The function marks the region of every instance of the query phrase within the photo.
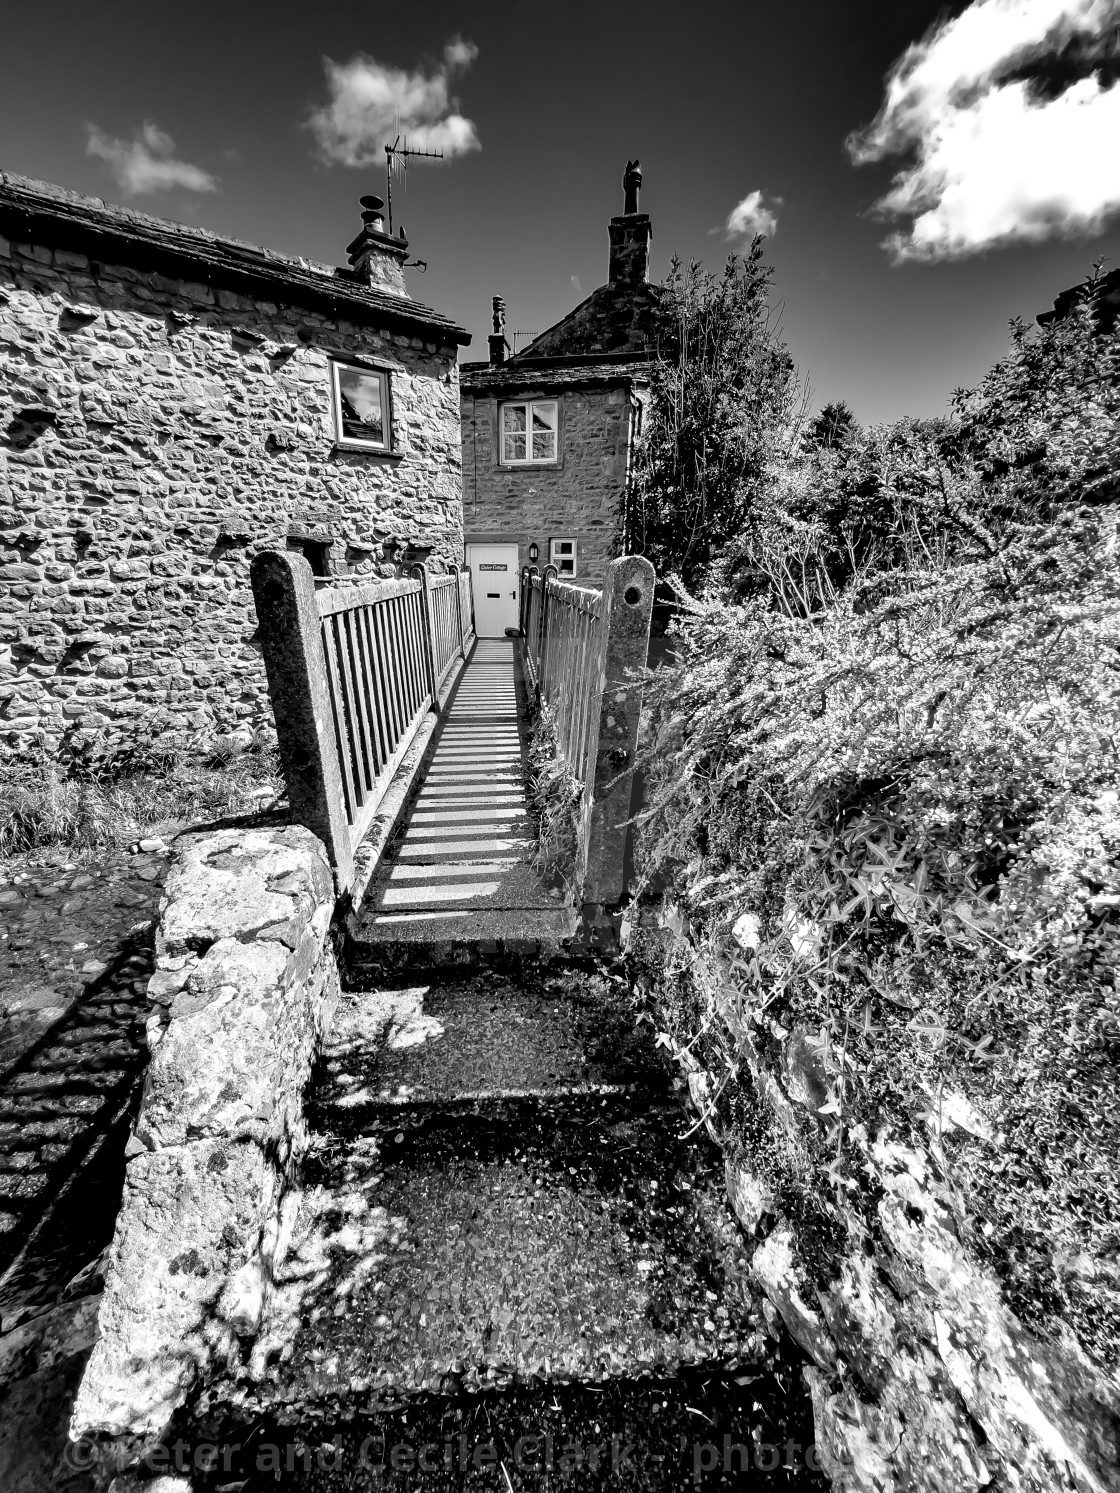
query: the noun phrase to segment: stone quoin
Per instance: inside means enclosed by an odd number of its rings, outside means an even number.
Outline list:
[[[320,576],[378,571],[394,556],[392,541],[430,546],[434,560],[459,563],[463,552],[457,348],[470,339],[453,321],[407,297],[403,271],[409,245],[385,233],[379,198],[363,198],[362,228],[343,268],[324,267],[15,176],[0,174],[0,752],[52,747],[74,732],[223,731],[268,720],[268,700],[249,581],[249,559],[262,548],[301,548]]]

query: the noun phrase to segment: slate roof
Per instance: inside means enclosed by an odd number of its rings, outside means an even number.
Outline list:
[[[599,386],[621,383],[643,382],[649,379],[652,364],[647,354],[611,354],[546,358],[530,358],[520,355],[499,364],[478,362],[461,364],[460,381],[462,387],[496,393],[535,386],[550,389],[579,386]]]
[[[1091,307],[1097,328],[1102,332],[1111,331],[1120,320],[1120,269],[1115,269],[1093,280],[1086,280],[1061,292],[1053,301],[1053,309],[1039,314],[1036,319],[1039,324],[1045,325],[1068,316],[1075,305],[1086,303]]]
[[[347,270],[324,266],[192,226],[138,212],[22,176],[0,172],[0,234],[12,241],[81,253],[95,260],[156,272],[312,310],[360,324],[403,332],[448,346],[468,345],[472,338],[466,330],[441,313],[419,303],[362,284]]]

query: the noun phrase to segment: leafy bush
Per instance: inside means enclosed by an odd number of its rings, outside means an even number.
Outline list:
[[[861,1191],[845,1135],[883,1129],[922,1138],[937,1156],[963,1233],[1002,1274],[1014,1305],[1034,1319],[1065,1313],[1101,1357],[1114,1362],[1120,1335],[1120,1186],[1115,1169],[1120,1130],[1114,1097],[1120,1054],[1120,637],[1120,339],[1078,314],[1037,331],[1014,325],[1010,352],[974,390],[956,395],[952,419],[845,434],[841,443],[804,442],[771,464],[742,537],[724,549],[711,590],[694,599],[680,582],[680,665],[652,676],[651,802],[641,834],[643,874],[673,887],[695,940],[731,958],[744,1006],[776,1037],[807,1032],[829,1077],[835,1146],[816,1183],[843,1210]]]

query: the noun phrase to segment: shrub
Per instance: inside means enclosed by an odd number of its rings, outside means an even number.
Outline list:
[[[1078,314],[1039,331],[1013,326],[1011,352],[975,389],[955,396],[953,419],[847,435],[840,447],[807,443],[773,464],[743,536],[724,550],[715,586],[693,598],[680,581],[679,665],[651,677],[652,737],[645,764],[653,787],[641,834],[643,875],[672,886],[694,940],[732,959],[744,1002],[767,1030],[810,1034],[831,1084],[837,1150],[816,1180],[843,1207],[860,1189],[844,1134],[885,1128],[922,1139],[937,1153],[963,1232],[1002,1273],[1011,1299],[1028,1317],[1070,1313],[1087,1344],[1114,1360],[1120,1320],[1107,1273],[1120,1265],[1120,1186],[1113,1167],[1120,1133],[1113,1097],[1120,1058],[1120,584],[1120,340]],[[971,1105],[978,1136],[946,1124],[944,1106],[956,1094]],[[1068,1264],[1084,1258],[1105,1263],[1087,1285]]]

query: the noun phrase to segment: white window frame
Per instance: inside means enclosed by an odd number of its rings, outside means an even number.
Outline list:
[[[342,359],[331,359],[331,389],[332,415],[336,444],[340,447],[353,450],[386,453],[392,451],[392,405],[391,380],[389,371]],[[345,433],[341,406],[342,394],[340,376],[343,371],[352,371],[379,379],[381,386],[382,418],[383,440],[364,439]]]
[[[555,465],[559,458],[559,400],[555,397],[547,399],[510,400],[500,403],[498,409],[498,433],[500,465],[509,466]],[[552,431],[554,437],[552,453],[548,456],[536,457],[532,455],[532,423],[534,407],[550,406],[554,412]],[[526,456],[522,458],[506,456],[505,412],[514,408],[523,408],[526,413],[525,426]],[[512,435],[522,432],[508,432]]]
[[[573,537],[550,538],[550,564],[554,566],[561,578],[569,577],[574,578],[578,573],[578,541]]]

